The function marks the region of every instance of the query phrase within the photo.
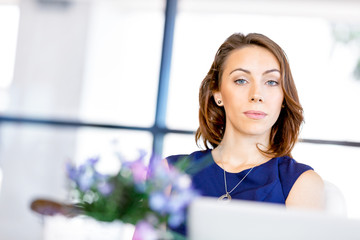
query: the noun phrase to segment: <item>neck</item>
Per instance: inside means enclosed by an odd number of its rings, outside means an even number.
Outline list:
[[[230,136],[225,134],[223,139],[219,145],[213,150],[213,156],[216,163],[222,163],[227,171],[237,171],[241,170],[258,165],[270,159],[264,155],[258,148],[265,150],[269,143],[268,137],[260,136],[246,136],[238,137]]]

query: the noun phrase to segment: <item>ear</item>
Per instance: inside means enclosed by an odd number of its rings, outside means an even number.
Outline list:
[[[223,101],[222,96],[220,92],[221,91],[215,91],[217,92],[213,92],[213,95],[215,103],[219,106],[223,106]]]

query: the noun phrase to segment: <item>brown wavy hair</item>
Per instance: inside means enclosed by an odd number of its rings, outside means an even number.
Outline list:
[[[235,50],[251,45],[259,46],[267,49],[276,57],[279,63],[280,67],[282,86],[284,94],[283,107],[277,120],[271,129],[270,138],[270,144],[268,150],[259,150],[268,156],[277,157],[286,155],[291,157],[291,152],[298,139],[300,128],[303,121],[303,109],[299,101],[297,90],[293,79],[288,61],[285,53],[280,46],[266,36],[256,33],[251,33],[247,35],[236,33],[226,39],[226,41],[221,45],[216,54],[210,69],[201,84],[199,94],[199,127],[196,132],[195,138],[197,143],[202,139],[206,149],[210,149],[209,145],[213,148],[217,147],[223,139],[226,124],[225,119],[225,113],[224,108],[217,106],[213,97],[213,93],[220,90],[222,73],[225,67],[225,62],[230,53]]]

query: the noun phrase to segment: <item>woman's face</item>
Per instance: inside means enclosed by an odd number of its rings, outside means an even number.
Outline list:
[[[220,106],[224,106],[226,117],[226,125],[225,134],[232,132],[236,132],[245,135],[259,135],[267,137],[270,136],[270,132],[272,127],[277,120],[280,113],[284,95],[281,85],[282,84],[279,64],[275,56],[267,49],[255,45],[251,45],[243,48],[232,51],[224,63],[224,70],[221,77],[222,80],[220,90],[214,93],[214,98],[217,103],[221,100]]]

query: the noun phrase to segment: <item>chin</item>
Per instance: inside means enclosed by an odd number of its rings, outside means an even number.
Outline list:
[[[262,132],[248,132],[243,135],[246,135],[252,137],[261,137],[265,135],[268,135],[267,131],[266,133]]]
[[[245,129],[241,132],[245,135],[256,137],[257,136],[261,137],[262,136],[269,136],[270,134],[271,128],[270,130],[268,129],[264,129],[263,127],[259,128],[254,127],[250,128],[245,130]]]
[[[266,136],[270,136],[272,125],[269,124],[265,122],[255,122],[241,121],[242,122],[237,122],[237,123],[229,127],[233,129],[233,130],[228,129],[228,130],[237,132],[241,134],[241,135],[254,137],[259,136],[257,137]]]

